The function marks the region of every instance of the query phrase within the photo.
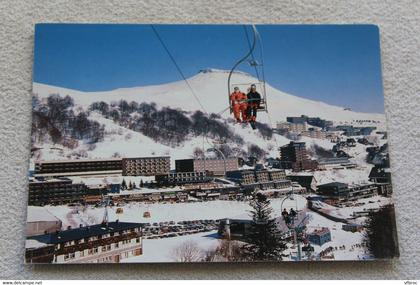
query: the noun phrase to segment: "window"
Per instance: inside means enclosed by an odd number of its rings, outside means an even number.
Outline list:
[[[94,252],[94,250],[92,249],[88,249],[88,255],[92,255]]]
[[[140,242],[140,238],[136,238],[136,243],[139,243]]]
[[[84,251],[82,251],[84,250],[80,251],[79,255],[80,257],[84,257]]]
[[[93,249],[94,253],[98,253],[98,248],[96,248],[98,247],[94,248],[94,251]]]
[[[117,243],[119,242],[115,243],[115,248],[119,248],[119,243]]]
[[[107,247],[107,250],[111,250],[111,245],[107,245],[106,249]]]
[[[102,247],[101,251],[104,252],[106,251],[106,246],[102,246]]]

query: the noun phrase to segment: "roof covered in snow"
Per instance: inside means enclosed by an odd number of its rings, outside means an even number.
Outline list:
[[[143,226],[143,224],[139,223],[115,222],[110,222],[107,224],[99,224],[73,229],[62,231],[56,233],[52,233],[31,237],[36,241],[47,244],[56,244],[71,241],[104,234],[109,233],[121,231],[128,230],[136,228]]]
[[[28,205],[27,212],[27,222],[29,223],[33,222],[46,221],[60,221],[59,219],[52,214],[46,209],[41,207],[29,206]]]

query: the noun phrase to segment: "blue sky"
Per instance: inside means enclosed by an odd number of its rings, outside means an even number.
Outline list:
[[[384,112],[383,99],[378,28],[372,25],[257,25],[263,43],[266,80],[272,86],[282,91],[298,96],[347,107],[364,112]],[[180,76],[149,25],[45,24],[37,24],[35,35],[34,68],[33,79],[37,82],[85,91],[101,91],[119,88],[158,84],[179,80]],[[238,59],[248,51],[248,46],[242,25],[155,25],[156,28],[186,76],[193,76],[201,69],[207,68],[230,69]],[[247,64],[242,64],[239,69],[253,74],[253,69]]]

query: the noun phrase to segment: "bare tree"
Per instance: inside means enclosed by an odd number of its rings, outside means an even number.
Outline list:
[[[206,251],[204,261],[209,262],[234,262],[243,261],[244,257],[242,247],[242,243],[238,241],[226,239],[219,240],[219,245],[213,250]]]
[[[190,241],[186,241],[172,251],[172,258],[177,262],[199,262],[203,260],[204,256],[204,254],[202,250],[198,247],[197,243]]]
[[[196,158],[202,158],[204,157],[204,153],[202,149],[198,147],[196,147],[193,152],[193,157]]]

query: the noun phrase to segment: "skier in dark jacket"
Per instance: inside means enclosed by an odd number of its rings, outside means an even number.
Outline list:
[[[289,215],[289,214],[286,209],[286,207],[282,212],[282,216],[284,220],[286,223],[287,224],[288,224],[290,220]]]
[[[296,217],[297,213],[293,208],[291,208],[289,214],[290,216],[295,217]]]
[[[261,100],[261,96],[256,90],[256,85],[252,83],[251,88],[247,95],[248,104],[247,117],[251,122],[255,122],[256,120],[257,115],[257,111],[260,106]]]

